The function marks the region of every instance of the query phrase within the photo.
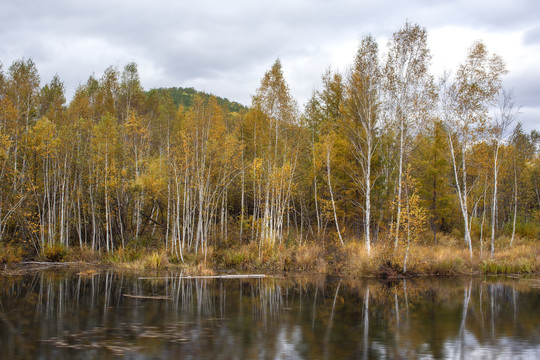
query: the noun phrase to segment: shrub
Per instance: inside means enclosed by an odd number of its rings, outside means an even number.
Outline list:
[[[164,246],[163,241],[158,238],[151,235],[152,234],[147,234],[138,237],[129,239],[126,244],[126,247],[138,250],[150,249],[154,250],[159,249]]]
[[[520,237],[530,239],[538,239],[540,236],[540,226],[537,222],[533,221],[527,221],[523,219],[518,218],[516,222],[515,234]],[[503,230],[506,235],[511,236],[513,224],[513,221],[508,221],[504,226]]]
[[[232,250],[225,251],[224,254],[223,258],[224,264],[226,267],[234,267],[238,266],[242,267],[247,257],[245,253],[241,251],[237,251],[230,249]]]
[[[43,256],[47,261],[56,262],[60,262],[64,260],[65,259],[68,252],[66,247],[63,245],[59,243],[54,243],[49,245],[48,246],[47,244],[43,250]]]
[[[155,270],[162,269],[168,267],[169,263],[166,253],[154,251],[147,256],[146,256],[143,263],[145,269],[151,269]]]
[[[22,261],[24,252],[22,246],[15,245],[11,244],[0,244],[0,263],[8,264]]]

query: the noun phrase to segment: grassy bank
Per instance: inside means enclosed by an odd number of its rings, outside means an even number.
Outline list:
[[[5,244],[0,247],[0,263],[7,267],[29,260],[49,262],[74,262],[85,264],[103,265],[116,268],[156,270],[163,269],[180,270],[188,274],[207,275],[223,271],[236,272],[260,272],[265,273],[288,272],[300,272],[358,276],[392,277],[430,275],[512,274],[527,274],[540,272],[540,248],[537,241],[517,238],[511,247],[508,238],[502,237],[497,240],[495,256],[491,260],[488,248],[481,255],[478,249],[474,250],[472,260],[467,248],[459,241],[453,238],[443,237],[437,245],[412,244],[410,249],[407,261],[407,273],[403,271],[405,254],[401,247],[395,252],[392,246],[376,244],[372,247],[369,257],[362,242],[358,241],[349,241],[343,247],[338,243],[290,245],[278,244],[274,246],[252,243],[227,247],[208,247],[205,260],[204,254],[187,253],[181,257],[159,246],[137,247],[127,246],[109,253],[92,251],[88,248],[54,246],[46,248],[39,256],[30,256],[22,247]]]

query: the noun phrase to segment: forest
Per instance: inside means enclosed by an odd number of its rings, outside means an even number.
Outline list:
[[[54,260],[100,256],[112,261],[134,261],[150,250],[158,263],[206,262],[237,268],[262,267],[272,262],[279,268],[308,268],[317,262],[336,269],[341,262],[358,272],[383,265],[398,272],[454,272],[461,266],[495,272],[536,272],[540,258],[540,131],[524,132],[512,93],[502,86],[507,71],[502,57],[489,51],[480,40],[471,45],[458,68],[444,74],[431,74],[426,28],[408,22],[392,35],[382,52],[373,36],[363,37],[347,71],[322,70],[321,85],[302,110],[290,93],[279,58],[264,75],[249,107],[187,88],[143,90],[136,63],[129,63],[121,70],[111,65],[100,77],[90,76],[67,102],[64,84],[58,76],[42,86],[37,66],[30,58],[17,60],[0,72],[0,262],[34,258]],[[439,271],[427,265],[436,258],[446,265]]]

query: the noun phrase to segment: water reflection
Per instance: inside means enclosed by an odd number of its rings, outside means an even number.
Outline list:
[[[156,358],[214,359],[295,358],[315,359],[372,358],[504,358],[523,357],[540,358],[540,293],[537,280],[433,279],[404,280],[392,282],[322,278],[312,279],[188,279],[179,274],[170,274],[161,278],[142,278],[134,274],[106,271],[86,276],[82,274],[45,272],[25,276],[0,278],[0,342],[2,358],[16,359],[31,358],[114,358],[120,356],[139,359]]]

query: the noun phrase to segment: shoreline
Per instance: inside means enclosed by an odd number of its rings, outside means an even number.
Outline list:
[[[540,277],[540,271],[504,273],[485,273],[480,270],[467,273],[463,272],[457,273],[414,273],[391,275],[384,273],[353,273],[349,271],[329,271],[321,272],[314,270],[301,270],[295,269],[291,270],[259,272],[255,273],[240,269],[206,269],[201,272],[197,272],[180,265],[171,265],[158,269],[137,268],[126,264],[108,264],[100,262],[58,262],[24,261],[6,265],[0,272],[0,277],[24,276],[32,273],[45,271],[76,272],[78,276],[93,276],[104,271],[113,271],[154,275],[150,278],[164,278],[177,275],[187,279],[238,279],[275,278],[311,276],[315,277],[320,276],[351,279],[373,279],[387,282],[408,279],[433,278],[448,278],[471,277],[475,278],[486,277],[499,277],[521,279],[529,277]]]
[[[425,276],[448,276],[523,275],[540,274],[540,247],[536,241],[521,239],[512,246],[501,244],[492,259],[486,250],[481,257],[477,248],[471,257],[467,248],[451,244],[441,245],[411,244],[406,263],[403,248],[394,251],[393,247],[382,243],[372,248],[369,256],[362,242],[352,241],[344,245],[312,243],[297,245],[276,244],[275,246],[260,246],[253,242],[235,246],[208,247],[206,253],[194,253],[176,254],[162,247],[123,247],[110,252],[101,252],[83,247],[56,248],[43,254],[33,255],[21,251],[6,260],[0,257],[0,274],[15,273],[72,267],[84,269],[111,269],[145,271],[176,271],[192,276],[209,276],[219,274],[324,274],[332,276],[339,276],[389,279],[410,278]],[[10,247],[0,248],[0,252],[9,253]],[[12,254],[17,252],[11,249]]]

